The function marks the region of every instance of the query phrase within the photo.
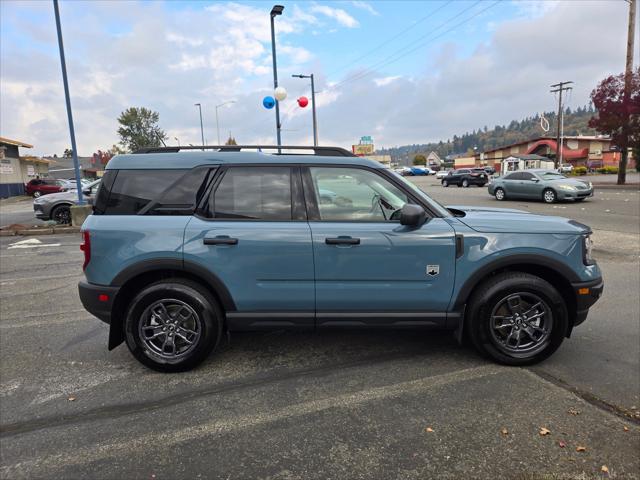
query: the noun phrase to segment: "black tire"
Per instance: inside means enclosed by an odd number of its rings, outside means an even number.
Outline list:
[[[50,216],[52,220],[56,221],[56,223],[64,225],[71,225],[71,214],[69,205],[59,205],[53,209]]]
[[[442,186],[444,187],[448,187],[449,185],[447,180],[442,180]]]
[[[494,276],[474,291],[468,305],[465,320],[465,330],[475,348],[482,354],[501,364],[517,366],[535,364],[545,359],[555,352],[563,341],[568,330],[568,314],[565,302],[560,294],[551,284],[537,276],[520,272],[508,272]],[[496,327],[492,322],[492,316],[505,300],[528,296],[538,298],[541,302],[540,310],[544,312],[538,327],[549,330],[546,336],[539,339],[539,343],[534,343],[529,351],[508,351],[509,338],[504,344],[498,337],[507,333],[502,324]],[[529,329],[537,334],[535,330],[523,323],[518,322],[519,328],[517,340]],[[516,324],[512,322],[513,326],[509,335],[518,329]],[[500,323],[506,322],[504,316]]]
[[[467,179],[464,179],[462,183],[462,187],[467,188],[469,187],[469,183]]]
[[[500,201],[504,201],[506,198],[506,192],[501,188],[499,187],[495,189],[494,194],[496,200]]]
[[[162,372],[176,372],[190,370],[205,360],[218,344],[222,335],[223,313],[217,302],[205,288],[190,280],[175,278],[154,283],[142,289],[128,305],[125,322],[125,335],[127,346],[136,359],[149,368]],[[198,333],[192,344],[187,344],[184,336],[179,339],[181,335],[178,330],[183,323],[175,324],[173,337],[174,353],[172,357],[166,353],[165,346],[162,344],[162,353],[154,346],[167,339],[167,333],[161,333],[161,326],[172,322],[158,322],[154,325],[143,328],[149,318],[155,318],[150,309],[161,302],[171,308],[171,302],[175,302],[177,311],[171,319],[176,323],[182,308],[196,315],[189,317],[197,327],[189,325],[190,330],[181,329],[183,333],[189,331]],[[141,337],[141,331],[158,330],[158,341],[151,342],[152,338],[145,340]],[[185,352],[175,355],[178,349],[176,345],[179,341],[184,344]],[[165,308],[165,313],[170,310]]]
[[[549,188],[543,191],[542,198],[545,203],[550,203],[548,204],[555,203],[557,200],[557,195],[556,193],[553,189]]]

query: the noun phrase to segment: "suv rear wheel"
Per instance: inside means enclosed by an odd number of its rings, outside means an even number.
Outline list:
[[[473,294],[466,314],[467,331],[474,346],[481,353],[500,363],[508,365],[530,365],[546,359],[558,348],[564,339],[568,324],[568,314],[563,298],[553,286],[544,280],[531,274],[516,272],[507,272],[493,277]]]
[[[175,372],[188,370],[200,364],[218,344],[222,331],[223,317],[221,309],[209,292],[194,282],[183,279],[172,279],[154,283],[144,288],[131,302],[128,309],[125,322],[126,343],[131,352],[141,363],[155,370],[165,372]]]

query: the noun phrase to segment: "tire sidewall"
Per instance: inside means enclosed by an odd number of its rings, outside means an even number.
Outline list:
[[[526,275],[518,279],[506,277],[501,281],[496,282],[474,299],[470,308],[468,319],[471,339],[477,349],[500,363],[508,365],[529,365],[542,361],[556,351],[562,342],[568,329],[568,314],[566,306],[562,298],[555,288],[545,281],[532,275]],[[546,348],[530,357],[524,358],[513,357],[499,350],[495,345],[490,332],[490,316],[495,305],[507,295],[516,292],[527,292],[535,294],[545,301],[551,310],[553,318],[552,332]]]
[[[204,360],[217,345],[221,337],[222,325],[222,314],[214,299],[193,285],[171,281],[157,283],[145,288],[130,302],[125,321],[125,340],[130,351],[141,363],[155,370],[166,372],[177,372],[191,369]],[[142,314],[148,306],[161,299],[176,299],[187,303],[200,316],[202,332],[196,347],[185,356],[175,360],[164,359],[155,354],[145,346],[139,336],[138,327]]]

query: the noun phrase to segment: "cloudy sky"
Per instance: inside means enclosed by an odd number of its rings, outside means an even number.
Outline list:
[[[580,1],[439,0],[435,1],[345,1],[283,2],[284,14],[276,19],[280,84],[288,90],[290,96],[281,104],[284,144],[312,143],[310,108],[298,108],[295,98],[311,94],[307,81],[291,78],[291,74],[315,73],[320,143],[348,147],[363,135],[372,135],[377,147],[441,140],[486,125],[502,124],[540,111],[554,109],[556,101],[548,86],[562,80],[574,80],[575,88],[568,100],[571,107],[583,106],[599,79],[624,70],[628,5],[624,0]],[[230,133],[241,143],[275,143],[275,111],[262,108],[261,98],[273,93],[268,2],[151,1],[61,1],[61,13],[79,153],[84,156],[117,143],[117,116],[129,106],[144,106],[157,111],[171,143],[198,144],[201,138],[196,103],[202,103],[207,143],[216,143],[215,105],[232,100],[236,102],[219,109],[222,140]],[[70,145],[57,46],[52,3],[4,0],[0,2],[0,135],[35,144],[34,154],[59,154]]]

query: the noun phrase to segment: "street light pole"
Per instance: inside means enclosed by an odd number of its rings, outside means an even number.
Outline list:
[[[218,108],[228,104],[236,103],[232,99],[232,101],[222,102],[224,103],[215,106],[216,122],[217,135],[218,145],[221,145],[220,135],[219,122]]]
[[[83,192],[81,180],[80,167],[77,154],[77,147],[76,143],[74,125],[71,107],[66,65],[60,19],[58,0],[53,0],[54,9],[58,40],[64,89],[66,104],[70,135],[72,154],[75,176],[78,201],[78,205],[84,205]]]
[[[274,90],[278,87],[277,68],[276,50],[275,39],[274,20],[276,16],[281,15],[285,7],[280,5],[274,5],[270,13],[271,38],[272,44],[273,73],[274,81]],[[277,146],[281,146],[281,127],[279,109],[279,102],[276,98],[275,103],[276,122]]]
[[[205,145],[204,134],[203,125],[201,104],[197,103],[193,105],[196,106],[198,106],[199,110],[200,121],[201,131],[201,136],[202,144],[203,148]]]
[[[292,75],[292,77],[301,78],[309,78],[311,82],[312,111],[313,124],[313,128],[314,146],[318,146],[318,140],[317,121],[316,110],[315,93],[314,78],[314,74],[305,75],[299,74],[301,75]]]

